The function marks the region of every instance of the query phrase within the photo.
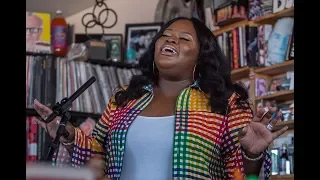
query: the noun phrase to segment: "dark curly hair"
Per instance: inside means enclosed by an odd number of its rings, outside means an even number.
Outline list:
[[[194,77],[199,80],[199,85],[202,91],[209,95],[211,108],[213,112],[221,114],[221,113],[225,113],[228,105],[228,100],[234,91],[241,96],[237,101],[248,101],[248,93],[246,89],[243,85],[236,83],[232,83],[231,76],[231,70],[229,61],[220,48],[218,42],[213,34],[202,22],[195,18],[178,17],[166,23],[156,35],[153,39],[147,51],[140,60],[139,64],[139,68],[143,74],[133,76],[127,88],[125,89],[121,88],[115,95],[115,103],[120,106],[124,106],[129,101],[142,97],[147,91],[143,87],[150,84],[157,85],[158,81],[158,76],[153,71],[154,54],[156,41],[159,39],[166,28],[176,21],[181,20],[188,20],[192,22],[196,32],[199,42],[200,48],[198,62],[195,70]]]

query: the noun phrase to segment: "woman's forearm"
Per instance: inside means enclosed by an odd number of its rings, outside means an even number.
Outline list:
[[[66,126],[66,130],[69,132],[69,136],[63,140],[61,141],[64,145],[68,152],[70,156],[72,155],[73,147],[74,147],[74,143],[73,143],[75,139],[75,127],[68,122]]]
[[[243,162],[244,164],[244,171],[247,177],[249,175],[254,175],[259,176],[260,172],[264,159],[262,156],[260,159],[260,155],[256,155],[248,153],[249,152],[244,152],[247,156],[247,157],[251,159],[255,159],[257,158],[260,160],[249,160],[246,158],[245,157]]]

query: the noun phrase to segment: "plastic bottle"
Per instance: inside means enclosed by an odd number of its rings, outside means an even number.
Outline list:
[[[130,46],[127,47],[126,56],[127,63],[133,64],[136,63],[136,55],[135,51],[133,47],[133,45],[131,42]]]
[[[62,15],[62,11],[61,10],[57,10],[56,12],[56,16],[52,19],[51,24],[51,32],[52,46],[53,54],[57,56],[66,56],[67,52],[67,24],[65,19]]]

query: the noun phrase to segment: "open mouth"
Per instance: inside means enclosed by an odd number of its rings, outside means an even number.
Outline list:
[[[166,45],[164,46],[163,46],[161,50],[161,54],[166,55],[173,55],[177,54],[177,52],[175,48],[171,46],[167,45]]]

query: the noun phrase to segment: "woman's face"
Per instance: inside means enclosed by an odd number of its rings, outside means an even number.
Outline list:
[[[174,77],[180,79],[193,78],[193,71],[197,61],[199,53],[199,44],[195,29],[194,28],[192,22],[185,20],[178,20],[170,25],[163,33],[161,37],[156,41],[154,57],[156,65],[160,73]]]

